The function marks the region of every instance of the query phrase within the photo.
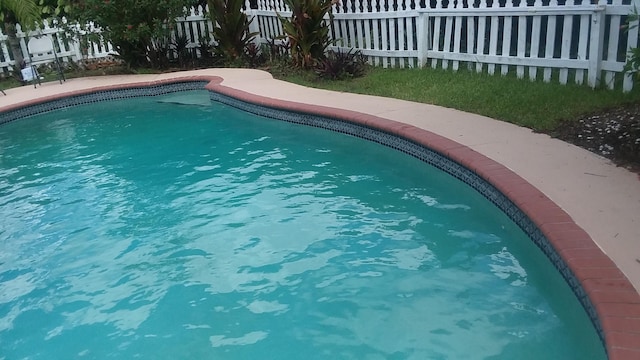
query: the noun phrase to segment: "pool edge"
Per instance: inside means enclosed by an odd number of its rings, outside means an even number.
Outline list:
[[[44,112],[91,102],[101,101],[121,98],[159,95],[163,88],[170,85],[202,83],[202,85],[196,88],[202,89],[205,84],[219,83],[223,81],[222,77],[210,75],[192,75],[163,79],[159,79],[148,81],[142,81],[119,84],[107,85],[100,85],[81,89],[69,90],[64,89],[59,93],[27,100],[5,106],[0,106],[0,125],[18,119]],[[122,96],[114,96],[114,93],[122,92],[128,90],[131,92]],[[97,94],[104,94],[105,96],[101,98],[92,98]],[[160,91],[153,92],[145,90],[150,88],[155,88]],[[167,92],[188,90],[186,89],[167,90]],[[77,101],[77,99],[86,97],[89,99]],[[65,103],[64,99],[76,99]],[[146,91],[138,92],[135,91],[143,89]]]

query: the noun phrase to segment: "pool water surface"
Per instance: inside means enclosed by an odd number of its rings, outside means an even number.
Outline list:
[[[450,176],[403,153],[350,136],[259,117],[209,100],[205,90],[152,97],[103,102],[50,112],[0,126],[0,359],[134,358],[315,359],[605,359],[605,352],[592,323],[561,276],[533,243],[512,221],[474,190]]]

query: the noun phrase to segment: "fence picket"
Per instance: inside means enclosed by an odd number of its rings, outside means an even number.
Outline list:
[[[598,85],[602,67],[602,58],[605,29],[605,11],[596,11],[591,15],[590,40],[588,59],[589,62],[587,78],[588,76],[588,85],[594,87]],[[607,0],[601,0],[599,4],[605,4]]]
[[[269,30],[269,38],[272,40],[278,36],[279,35],[277,26],[276,21],[276,19],[272,17],[270,17],[269,19],[268,17],[268,22],[267,26]]]
[[[472,16],[467,16],[467,35],[466,54],[474,54],[474,49],[476,36],[475,31],[476,17]],[[472,70],[472,63],[470,62],[467,64],[468,70]]]
[[[498,34],[498,20],[499,20],[497,16],[492,16],[490,23],[490,34],[489,49],[488,53],[492,56],[497,56]],[[492,76],[495,72],[495,64],[488,64],[488,73]]]
[[[453,53],[461,53],[461,38],[462,37],[457,34],[461,34],[462,22],[462,17],[457,17],[453,18],[455,22],[454,38]],[[459,68],[459,61],[455,59],[452,63],[452,69],[456,72]]]
[[[347,23],[346,25],[347,19],[343,19],[339,21],[340,27],[339,26],[340,32],[340,41],[343,47],[344,46],[348,46],[348,40],[349,42],[347,31]]]
[[[587,60],[587,46],[589,42],[589,28],[590,16],[586,15],[580,15],[580,33],[578,41],[578,46],[577,59],[582,60]],[[582,69],[576,69],[575,82],[580,85],[584,84],[585,71]]]
[[[486,17],[484,16],[478,16],[478,30],[476,36],[477,41],[477,45],[475,53],[477,55],[484,55],[485,40],[486,26],[485,27]],[[483,63],[477,60],[476,65],[476,72],[482,72],[483,67]],[[479,9],[486,8],[486,1],[480,0]]]
[[[443,18],[445,22],[445,30],[443,47],[443,51],[450,53],[451,51],[452,35],[453,37],[452,29],[453,17],[449,16]],[[446,59],[442,61],[442,68],[444,69],[448,69],[449,62],[450,61]]]
[[[510,56],[511,48],[511,37],[513,29],[512,22],[512,16],[505,16],[503,25],[504,29],[502,41],[502,45],[501,54],[503,56]],[[501,75],[507,75],[509,67],[505,63],[501,67]],[[507,1],[507,7],[510,7],[510,1]]]
[[[373,49],[376,50],[381,50],[380,39],[380,34],[379,29],[381,26],[381,19],[374,19],[372,20],[373,30]],[[374,56],[373,59],[373,65],[375,66],[379,66],[380,64],[380,57],[378,56]]]
[[[561,44],[562,44],[561,53],[561,58],[570,58],[570,54],[573,23],[573,17],[565,14],[564,19]],[[559,80],[561,84],[567,84],[568,76],[568,68],[561,68],[559,74]]]
[[[26,34],[23,32],[20,24],[16,24],[16,37],[20,43],[20,47],[22,51],[22,54],[27,54],[26,38]],[[20,67],[21,64],[16,64],[17,67]]]
[[[389,41],[389,46],[388,50],[393,51],[399,50],[396,48],[397,42],[397,38],[396,40],[397,34],[396,29],[397,23],[397,19],[392,17],[391,17],[387,19],[387,20],[389,28],[388,30],[389,36],[388,43]],[[396,65],[395,60],[396,62],[396,58],[393,57],[389,57],[387,61],[391,67],[395,67]]]
[[[616,61],[619,42],[619,38],[621,21],[621,16],[610,16],[610,23],[608,31],[609,36],[608,43],[608,47],[605,61]],[[612,71],[606,71],[604,79],[605,79],[605,84],[608,88],[613,89],[614,87],[614,77],[616,73]]]
[[[9,38],[5,35],[4,36],[0,30],[0,54],[1,58],[0,67],[3,68],[7,69],[9,71],[13,71],[14,66],[14,62],[13,59],[11,59],[9,51],[5,41]]]
[[[405,34],[407,41],[406,50],[414,51],[418,49],[417,48],[415,43],[417,40],[414,35],[416,33],[415,22],[414,23],[415,18],[407,18],[406,24],[407,22],[407,30]],[[418,66],[416,58],[408,58],[408,65],[411,67],[416,67]]]
[[[364,46],[361,48],[365,50],[372,49],[372,40],[371,36],[372,30],[371,26],[373,20],[368,19],[364,19],[363,23],[364,27]]]
[[[486,22],[485,17],[479,17],[478,22],[478,31],[476,35],[477,37],[477,45],[475,53],[477,55],[484,55],[485,42]],[[477,60],[476,65],[476,72],[483,72],[483,63]]]
[[[525,58],[526,54],[526,17],[520,16],[518,19],[518,27],[517,34],[518,32],[517,45],[517,58]],[[524,65],[518,65],[516,68],[516,76],[521,79],[524,75],[525,70]]]
[[[529,57],[534,58],[539,58],[541,34],[542,28],[542,19],[540,15],[535,15],[532,19],[532,25],[531,46],[530,50]],[[529,66],[529,79],[533,81],[537,80],[537,72],[538,68],[534,66]],[[538,0],[536,0],[537,5],[542,3]]]
[[[398,29],[397,34],[397,50],[406,50],[405,30],[406,24],[406,18],[396,18],[395,20]],[[406,65],[406,60],[403,58],[399,58],[399,64],[400,68],[404,68]]]
[[[274,19],[273,17],[269,17],[265,19],[265,21],[264,26],[267,31],[265,35],[266,35],[266,39],[271,40],[277,36],[276,30],[274,26]]]
[[[355,28],[355,20],[347,20],[348,22],[348,46],[351,47],[356,48],[358,47],[358,43],[356,42],[357,38],[357,34]]]
[[[386,18],[381,21],[381,49],[385,51],[385,56],[382,57],[382,64],[384,68],[389,67],[389,60],[388,53],[390,41],[389,37],[389,33],[388,18]]]
[[[441,17],[437,16],[439,17],[435,17],[434,22],[434,27],[432,41],[431,40],[433,50],[438,52],[441,51],[440,46],[440,27]],[[435,69],[436,68],[438,63],[438,59],[434,57],[432,60],[431,67]]]
[[[554,50],[556,27],[556,15],[549,15],[547,18],[547,31],[545,53],[545,58],[550,59],[554,57]],[[552,69],[549,67],[545,67],[543,74],[543,81],[550,82],[552,73]]]

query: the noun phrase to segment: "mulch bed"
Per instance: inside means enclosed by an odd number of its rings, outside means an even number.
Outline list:
[[[637,103],[585,115],[571,121],[565,121],[557,128],[550,132],[550,135],[581,147],[611,160],[618,165],[640,173],[640,103]]]

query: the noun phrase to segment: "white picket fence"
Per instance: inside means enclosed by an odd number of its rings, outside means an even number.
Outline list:
[[[339,48],[346,50],[353,48],[360,50],[372,64],[385,67],[431,67],[457,70],[462,66],[491,74],[498,72],[503,75],[514,73],[520,78],[528,77],[533,80],[585,83],[592,87],[604,85],[610,88],[621,87],[625,92],[633,88],[633,77],[623,74],[628,50],[638,46],[638,27],[633,27],[627,32],[622,28],[634,7],[634,3],[617,0],[601,1],[595,4],[584,3],[580,0],[561,1],[551,0],[435,0],[420,4],[419,0],[345,0],[333,8],[334,17],[332,34]],[[265,38],[274,38],[283,33],[276,15],[291,16],[282,0],[259,0],[257,9],[248,9],[247,14],[255,16],[261,36]]]
[[[59,57],[66,61],[78,61],[83,59],[102,58],[112,54],[114,50],[110,44],[104,41],[94,39],[90,41],[85,37],[86,31],[77,31],[80,37],[74,36],[69,32],[65,31],[62,26],[57,26],[57,23],[51,24],[45,20],[38,30],[26,33],[22,31],[20,24],[17,24],[17,37],[20,43],[20,48],[26,59],[27,55],[27,42],[30,36],[48,36],[56,46]],[[0,70],[5,71],[14,69],[15,62],[9,50],[8,37],[0,31]],[[100,34],[100,30],[91,26],[88,31],[98,35]]]
[[[634,85],[632,77],[624,74],[623,70],[629,48],[638,47],[638,27],[632,27],[628,32],[622,28],[635,6],[640,8],[640,0],[601,0],[597,4],[579,0],[343,0],[332,8],[334,17],[331,34],[338,49],[359,49],[372,65],[387,67],[438,67],[455,70],[466,68],[481,72],[505,74],[513,73],[520,78],[567,83],[587,84],[593,88],[600,85],[630,91]],[[282,0],[257,0],[257,8],[250,8],[248,0],[245,12],[252,19],[251,28],[260,34],[257,41],[264,43],[283,34],[278,15],[288,18],[291,14]],[[61,50],[61,56],[72,61],[88,58],[99,58],[113,52],[111,46],[102,42],[86,42],[84,49],[77,39],[66,38],[62,30],[45,24],[41,32],[55,40]],[[173,36],[187,36],[189,47],[199,57],[199,43],[210,42],[210,34],[213,26],[206,16],[206,9],[192,7],[185,17],[179,18]],[[0,34],[0,69],[14,66],[6,46],[6,35]],[[22,48],[26,52],[25,39],[32,34],[18,32]]]

